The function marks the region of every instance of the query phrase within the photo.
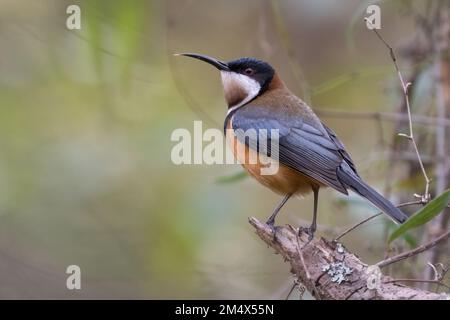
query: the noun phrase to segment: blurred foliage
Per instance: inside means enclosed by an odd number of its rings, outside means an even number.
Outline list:
[[[245,171],[240,171],[240,172],[229,175],[218,177],[216,180],[217,183],[231,183],[236,182],[248,177],[249,176],[247,172]]]
[[[391,234],[388,239],[388,243],[390,243],[399,237],[405,234],[410,230],[422,226],[427,223],[438,215],[443,212],[446,207],[450,204],[450,188],[444,192],[428,203],[421,209],[415,213],[403,224],[397,227]]]

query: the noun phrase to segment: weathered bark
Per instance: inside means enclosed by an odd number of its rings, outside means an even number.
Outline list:
[[[401,299],[425,299],[429,300],[444,299],[450,299],[450,294],[440,294],[413,288],[396,283],[387,283],[392,278],[382,275],[378,267],[365,265],[355,254],[349,252],[340,243],[334,243],[323,238],[315,238],[309,244],[306,233],[297,238],[297,231],[289,226],[275,228],[275,232],[267,225],[254,218],[250,218],[249,222],[255,229],[259,237],[290,263],[292,272],[298,280],[315,297],[319,299],[380,299],[384,300]]]

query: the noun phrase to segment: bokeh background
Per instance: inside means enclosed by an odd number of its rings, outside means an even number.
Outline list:
[[[202,120],[204,128],[213,127],[221,129],[226,110],[219,76],[215,69],[191,59],[172,56],[177,52],[198,52],[229,60],[244,56],[254,56],[270,62],[278,71],[292,91],[310,103],[346,144],[365,180],[382,192],[389,188],[389,198],[398,203],[400,190],[420,191],[423,186],[419,170],[411,183],[405,168],[412,157],[398,158],[396,167],[387,178],[387,146],[393,140],[395,123],[369,116],[372,112],[395,112],[401,100],[397,77],[387,50],[362,21],[368,2],[356,0],[289,0],[269,1],[191,0],[149,1],[1,0],[0,9],[0,299],[27,298],[114,298],[254,298],[285,299],[293,282],[288,266],[259,240],[247,222],[249,216],[266,219],[280,198],[241,173],[238,165],[174,165],[170,158],[172,146],[171,133],[178,128],[193,129],[193,120]],[[319,211],[319,234],[334,234],[377,211],[355,196],[344,197],[331,190],[321,191]],[[411,40],[415,23],[410,14],[411,6],[421,13],[423,1],[379,1],[382,11],[382,32],[395,48]],[[385,242],[389,221],[381,216],[344,238],[343,243],[368,263],[382,259],[386,252]],[[279,216],[278,224],[308,225],[312,210],[312,198],[290,200]],[[66,290],[66,267],[72,264],[80,265],[82,274],[82,290]],[[81,7],[81,30],[68,30],[66,9],[72,3]],[[424,115],[429,109],[422,108],[423,96],[412,96],[412,106],[415,113]],[[407,74],[412,66],[399,62]],[[418,126],[417,130],[432,130],[426,126]],[[426,91],[428,81],[425,77],[422,86]],[[369,115],[352,117],[353,112]],[[295,290],[290,298],[299,298]]]

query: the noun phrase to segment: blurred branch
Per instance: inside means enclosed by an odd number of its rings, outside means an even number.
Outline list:
[[[172,58],[169,58],[168,61],[169,70],[172,76],[173,82],[176,89],[187,105],[190,110],[197,116],[204,121],[209,125],[213,127],[220,127],[220,125],[209,115],[207,111],[205,111],[191,94],[184,84],[179,75],[180,73],[175,63],[173,63]],[[173,53],[168,52],[171,56]],[[169,51],[169,48],[166,49]]]
[[[379,212],[379,213],[373,215],[365,219],[349,228],[342,233],[333,240],[336,241],[337,241],[346,235],[350,232],[354,230],[365,223],[383,214],[383,212]],[[411,205],[420,204],[422,203],[419,201],[415,201],[413,202],[409,202],[400,204],[395,207],[399,208]]]
[[[278,33],[282,42],[282,44],[287,54],[291,72],[292,72],[301,92],[302,97],[305,102],[310,103],[310,91],[308,87],[307,82],[304,76],[302,69],[295,56],[295,51],[292,45],[291,39],[282,15],[278,0],[270,0],[270,4],[272,12],[274,17],[276,30]]]
[[[450,286],[444,283],[444,280],[446,275],[450,269],[450,264],[446,266],[443,265],[445,264],[440,263],[436,265],[431,264],[433,263],[428,263],[428,267],[429,265],[430,269],[427,269],[434,273],[434,278],[430,280],[431,279],[396,279],[389,281],[390,283],[397,282],[413,282],[420,283],[433,284],[437,284],[437,290],[442,286],[450,290]],[[440,273],[437,269],[439,266],[441,270],[441,272]]]
[[[409,116],[402,113],[380,112],[373,112],[369,111],[365,112],[354,111],[350,111],[331,109],[318,108],[313,110],[319,115],[325,117],[330,117],[348,119],[383,119],[381,120],[396,122],[396,121],[405,122],[409,122]],[[414,123],[425,125],[433,126],[446,127],[450,127],[450,119],[444,118],[433,117],[420,115],[412,115],[412,119]]]
[[[449,120],[450,116],[450,4],[448,1],[440,3],[436,10],[436,17],[433,21],[431,30],[433,33],[432,41],[436,56],[434,67],[436,79],[435,82],[435,96],[437,117]],[[435,138],[435,160],[436,194],[442,193],[449,184],[450,174],[450,161],[448,155],[450,151],[449,129],[445,127],[437,127]],[[425,241],[440,234],[448,228],[449,212],[447,208],[446,214],[442,214],[435,219],[428,227],[428,232],[424,235]],[[433,264],[439,261],[443,250],[434,250],[427,253],[426,261],[430,261]],[[431,269],[424,269],[422,277],[427,278],[431,277]]]
[[[373,28],[373,31],[388,49],[395,68],[401,84],[404,96],[408,116],[409,128],[409,133],[407,134],[401,133],[397,134],[406,138],[410,140],[413,146],[417,156],[418,161],[424,177],[425,181],[425,193],[422,195],[418,195],[423,203],[427,203],[430,199],[429,189],[430,181],[423,164],[417,145],[416,141],[414,137],[412,121],[410,104],[409,99],[409,87],[411,86],[411,82],[405,83],[402,74],[398,65],[396,56],[392,47],[388,44],[377,30],[376,28]],[[370,23],[370,21],[365,17],[366,22]]]
[[[388,283],[405,282],[409,282],[424,283],[439,284],[437,285],[443,286],[448,289],[450,289],[450,286],[447,285],[440,280],[433,280],[415,279],[393,279],[395,280],[390,280],[384,283]]]
[[[316,238],[309,242],[306,234],[298,236],[296,230],[289,226],[272,228],[252,217],[248,221],[255,229],[258,236],[269,246],[282,256],[291,266],[291,271],[296,277],[299,283],[303,284],[313,296],[319,299],[365,299],[379,299],[383,300],[402,299],[429,300],[450,299],[450,294],[440,294],[413,288],[393,283],[387,283],[393,279],[381,274],[378,268],[364,263],[355,255],[349,252],[340,244],[331,242],[323,238]]]
[[[177,52],[173,50],[172,41],[169,33],[171,28],[170,17],[169,18],[170,13],[169,6],[166,6],[165,20],[166,30],[166,53],[168,57],[168,64],[169,70],[171,74],[175,88],[180,95],[183,99],[190,110],[200,119],[204,121],[209,125],[213,127],[221,127],[209,114],[206,110],[205,111],[190,92],[189,92],[180,76],[181,72],[178,70],[177,65],[173,60],[173,54]]]

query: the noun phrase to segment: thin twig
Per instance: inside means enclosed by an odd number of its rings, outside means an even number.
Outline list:
[[[337,237],[333,240],[336,241],[337,241],[346,235],[350,232],[357,228],[363,224],[373,219],[374,218],[379,216],[383,214],[383,212],[379,212],[379,213],[373,215],[365,219],[358,223],[347,229]],[[397,205],[396,207],[399,208],[411,205],[417,204],[421,204],[421,201],[414,201],[412,202],[408,202]]]
[[[409,99],[409,87],[411,86],[411,82],[405,83],[399,67],[397,63],[397,59],[393,49],[384,39],[375,27],[372,29],[377,36],[388,49],[398,75],[402,87],[406,105],[408,115],[409,129],[409,134],[398,133],[400,134],[397,134],[406,138],[411,141],[415,151],[421,169],[426,183],[425,188],[425,195],[419,195],[423,203],[426,203],[430,200],[429,187],[431,181],[427,174],[425,169],[418,149],[417,144],[414,138],[412,121],[410,104]],[[366,22],[371,23],[369,19],[365,18]]]
[[[450,286],[447,285],[441,281],[437,280],[433,280],[417,279],[408,279],[404,278],[406,279],[396,279],[383,282],[384,283],[389,283],[404,282],[408,282],[427,283],[434,283],[440,285],[438,286],[443,286],[447,288],[448,289],[450,289]]]
[[[440,236],[434,239],[429,242],[414,249],[383,260],[377,263],[377,266],[381,268],[385,267],[389,265],[408,258],[412,257],[429,249],[434,247],[441,242],[446,241],[449,237],[450,239],[450,230],[448,230]]]
[[[394,122],[399,121],[404,122],[408,122],[409,120],[408,116],[402,113],[388,112],[357,111],[350,111],[337,109],[323,108],[315,108],[314,111],[322,117],[330,117],[346,119],[380,119],[384,121],[390,121]],[[419,115],[412,115],[412,119],[415,124],[419,124],[431,126],[450,127],[450,119],[433,117],[429,116]]]
[[[442,263],[439,263],[435,265],[429,262],[427,264],[431,269],[434,273],[433,282],[437,283],[437,287],[436,290],[439,290],[441,285],[445,287],[450,289],[445,283],[443,283],[445,277],[447,273],[450,269],[450,263],[449,265],[445,267]],[[436,267],[440,267],[442,270],[442,272],[439,272]]]
[[[339,234],[341,231],[342,233],[342,228],[328,226],[324,224],[317,224],[317,231],[319,231],[327,234],[334,235]],[[308,225],[312,222],[310,220],[298,218],[292,216],[292,221],[296,222],[295,223],[295,225]]]
[[[291,287],[287,295],[284,300],[288,300],[290,296],[294,290],[297,285],[297,283],[295,280]]]
[[[275,28],[279,35],[283,46],[286,52],[288,58],[288,62],[292,73],[301,91],[303,100],[310,104],[310,90],[307,83],[304,73],[301,67],[296,58],[295,51],[291,39],[289,32],[284,21],[280,6],[278,0],[271,0],[270,5],[273,15],[275,24]]]
[[[354,225],[346,230],[333,240],[336,241],[337,241],[346,235],[350,232],[357,228],[363,224],[383,214],[383,212],[378,212],[378,213],[371,216]]]
[[[437,270],[436,266],[429,262],[426,264],[433,270],[434,274],[434,280],[439,280],[439,272]]]
[[[444,265],[441,263],[437,264],[440,265],[443,271],[442,272],[440,275],[441,279],[442,280],[450,270],[450,264],[448,264],[445,268]]]

